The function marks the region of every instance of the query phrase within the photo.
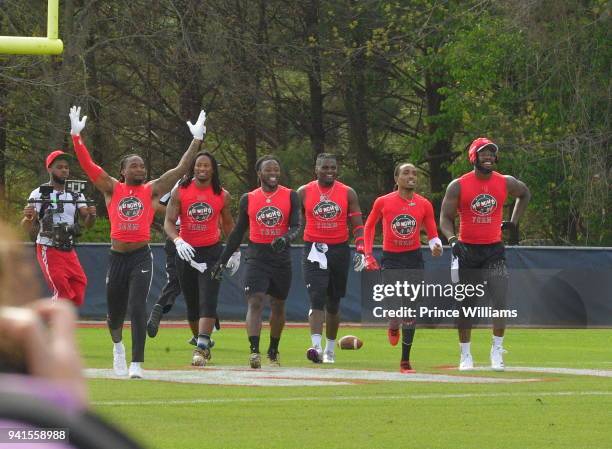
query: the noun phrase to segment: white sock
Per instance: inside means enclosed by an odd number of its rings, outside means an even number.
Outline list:
[[[325,339],[327,340],[326,343],[325,352],[332,353],[334,353],[335,349],[335,340]]]
[[[493,346],[498,347],[502,347],[503,343],[503,341],[504,337],[501,337],[493,336]]]
[[[119,353],[124,353],[125,351],[125,350],[124,346],[122,342],[117,342],[119,343],[114,343],[114,349]]]
[[[321,347],[321,338],[322,338],[320,334],[311,334],[312,347],[320,349]]]
[[[131,362],[130,364],[130,368],[140,368],[141,364],[141,362]]]
[[[463,355],[467,355],[471,353],[470,349],[471,343],[472,342],[469,342],[465,343],[460,343],[461,350],[461,354]]]

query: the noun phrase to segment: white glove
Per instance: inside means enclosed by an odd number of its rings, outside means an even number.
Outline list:
[[[429,245],[429,247],[432,252],[436,246],[439,246],[443,253],[442,243],[440,239],[441,238],[436,237],[428,241]]]
[[[232,276],[236,273],[239,268],[240,264],[241,255],[240,251],[237,251],[232,254],[226,265],[226,268],[231,276]]]
[[[204,272],[207,268],[207,264],[205,263],[199,263],[191,259],[189,262],[192,267],[201,273],[205,273]]]
[[[206,114],[204,110],[201,110],[198,118],[194,126],[189,120],[187,124],[194,138],[199,140],[203,140],[204,135],[206,132],[205,119],[206,121]]]
[[[366,265],[366,258],[364,254],[360,253],[355,253],[353,260],[354,270],[356,272],[361,272],[364,268]]]
[[[87,118],[85,115],[81,120],[80,115],[81,107],[72,106],[70,109],[69,115],[71,123],[71,135],[76,136],[80,135],[80,132],[84,129]]]
[[[176,247],[177,253],[182,260],[189,262],[195,255],[195,251],[193,247],[182,239],[181,237],[177,237],[174,241]]]

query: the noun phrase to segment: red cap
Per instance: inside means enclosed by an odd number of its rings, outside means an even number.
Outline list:
[[[46,167],[49,168],[56,159],[60,157],[64,159],[69,159],[72,157],[70,154],[66,153],[61,150],[55,150],[48,155],[46,159]]]
[[[486,147],[492,147],[496,153],[498,149],[497,145],[487,138],[481,137],[474,140],[471,144],[468,153],[469,157],[469,161],[473,164],[477,163],[476,162],[478,152]]]

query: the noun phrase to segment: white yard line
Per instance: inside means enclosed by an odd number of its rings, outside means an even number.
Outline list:
[[[413,374],[403,374],[395,372],[362,370],[299,368],[266,368],[255,370],[242,367],[207,367],[202,369],[180,370],[145,370],[145,379],[158,381],[201,384],[232,385],[277,386],[311,386],[334,385],[349,385],[367,382],[431,382],[454,383],[512,383],[540,381],[542,379],[509,378],[417,373]],[[128,379],[125,377],[117,377],[111,369],[87,369],[84,374],[90,378]]]
[[[313,401],[382,401],[438,399],[459,399],[513,397],[564,397],[587,396],[612,396],[612,391],[563,391],[557,392],[543,391],[541,392],[522,392],[474,393],[452,394],[419,394],[359,396],[289,397],[220,398],[216,399],[195,399],[173,400],[169,399],[159,400],[127,400],[105,401],[92,401],[91,404],[95,406],[131,406],[154,405],[188,405],[192,404],[225,403],[288,402]]]

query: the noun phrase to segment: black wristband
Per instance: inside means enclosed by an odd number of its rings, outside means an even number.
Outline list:
[[[451,247],[454,243],[458,241],[458,239],[457,237],[453,235],[454,236],[449,237],[448,240],[449,245],[451,245]]]

